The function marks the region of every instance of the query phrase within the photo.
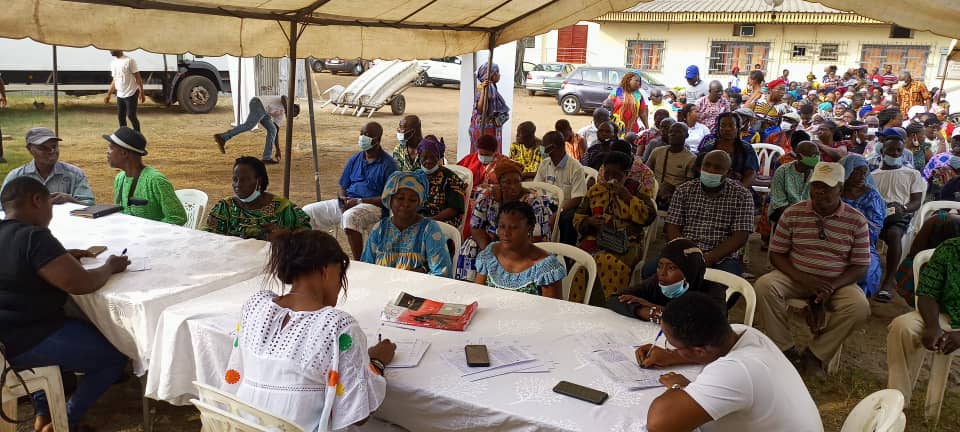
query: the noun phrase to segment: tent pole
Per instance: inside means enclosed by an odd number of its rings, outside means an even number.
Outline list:
[[[494,31],[489,32],[489,37],[487,71],[487,79],[492,78],[493,55],[495,46],[496,36]],[[486,98],[483,102],[484,109],[481,115],[480,130],[482,136],[487,122],[487,115],[488,109],[487,104],[490,98]],[[474,142],[471,147],[475,151],[475,143]],[[482,96],[486,96],[485,92]]]
[[[292,152],[293,127],[294,119],[292,115],[295,100],[296,82],[296,68],[298,33],[298,24],[295,20],[290,22],[289,43],[289,62],[288,87],[286,113],[285,148],[284,172],[283,193],[284,197],[289,198]]]
[[[236,99],[241,106],[241,108],[236,109],[237,113],[235,126],[242,124],[242,118],[241,120],[243,101],[242,92],[243,78],[243,68],[242,57],[237,57],[238,64],[237,91],[237,97]]]
[[[305,60],[306,85],[311,135],[312,154],[315,173],[315,186],[316,202],[321,201],[320,180],[320,173],[318,157],[316,124],[314,114],[314,102],[312,78],[313,74],[310,60],[313,58]]]
[[[58,62],[57,45],[52,45],[52,66],[53,92],[54,114],[54,131],[59,137],[59,109],[58,100],[59,102],[58,93]]]
[[[936,105],[942,100],[945,93],[945,82],[949,69],[949,62],[950,64],[949,53],[945,60],[944,71],[939,89],[938,98],[939,100],[935,100],[931,102],[931,105]],[[933,107],[931,106],[931,110]]]

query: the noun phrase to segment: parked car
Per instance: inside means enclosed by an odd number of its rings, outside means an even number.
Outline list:
[[[351,74],[357,76],[361,74],[369,68],[369,61],[362,59],[345,60],[340,58],[334,58],[330,59],[316,59],[312,64],[313,71],[318,73],[327,70],[334,74],[342,72]]]
[[[548,92],[544,82],[545,78],[561,78],[566,76],[577,68],[573,65],[568,63],[545,63],[543,64],[537,64],[532,71],[527,72],[525,86],[530,96],[535,96],[537,91],[544,92]]]
[[[572,115],[584,111],[591,111],[601,106],[613,90],[618,87],[623,76],[632,69],[617,67],[579,67],[564,79],[557,96],[558,103],[565,114]],[[644,97],[648,97],[650,90],[656,87],[666,92],[668,88],[645,73],[640,72],[642,84],[640,90]]]
[[[446,57],[427,60],[419,60],[418,63],[424,70],[414,82],[415,86],[422,87],[431,84],[437,87],[447,84],[452,84],[459,85],[461,74],[461,61],[459,57]]]

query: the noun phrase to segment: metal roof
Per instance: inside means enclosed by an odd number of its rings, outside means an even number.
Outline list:
[[[789,13],[818,13],[845,14],[849,13],[826,7],[820,4],[799,0],[784,0],[782,5],[775,8],[771,6],[764,0],[654,0],[648,2],[640,3],[633,7],[625,10],[624,12],[644,13],[682,12],[723,13],[766,12]]]

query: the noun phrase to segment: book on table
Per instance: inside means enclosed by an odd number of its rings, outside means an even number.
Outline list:
[[[468,305],[445,303],[414,296],[402,291],[395,300],[386,305],[381,315],[381,321],[405,325],[446,330],[463,331],[469,324],[478,306],[477,301]]]
[[[97,204],[79,209],[73,210],[69,213],[73,216],[76,216],[94,219],[122,211],[122,207],[111,204]]]

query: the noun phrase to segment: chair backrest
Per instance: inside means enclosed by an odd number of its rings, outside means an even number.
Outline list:
[[[772,162],[785,154],[785,150],[778,145],[763,143],[752,144],[752,145],[760,163],[760,170],[756,175],[767,176],[772,176]]]
[[[535,244],[549,253],[558,255],[561,258],[569,258],[573,260],[574,264],[568,271],[567,275],[562,282],[563,296],[564,300],[568,300],[570,295],[571,285],[575,275],[580,268],[584,268],[587,273],[587,283],[583,301],[584,305],[589,303],[597,273],[597,266],[593,257],[582,249],[566,244],[551,242],[542,242]]]
[[[736,292],[741,293],[746,303],[746,309],[744,319],[744,324],[752,327],[756,308],[756,294],[752,285],[744,279],[731,273],[720,270],[712,269],[706,269],[705,279],[714,282],[727,286],[726,297],[729,299],[732,294]]]
[[[473,172],[469,169],[465,167],[455,164],[445,164],[444,167],[455,173],[466,185],[465,189],[468,195],[465,200],[469,199],[469,191],[473,189]]]
[[[559,208],[566,199],[563,189],[557,186],[544,182],[526,181],[521,184],[525,188],[538,190],[549,198],[551,202],[557,206],[559,213]],[[559,240],[559,215],[555,215],[552,233],[550,240],[555,242]]]
[[[904,422],[900,418],[905,417],[903,412],[904,404],[904,398],[899,390],[887,389],[872,393],[856,405],[846,419],[840,432],[898,432],[903,431]]]
[[[936,212],[943,209],[960,210],[960,202],[956,201],[940,200],[942,201],[933,201],[923,204],[920,209],[915,215],[912,221],[913,229],[914,232],[919,232],[924,222]]]
[[[922,268],[931,258],[935,250],[936,249],[927,249],[917,253],[914,257],[912,263],[914,280],[913,278],[914,287],[917,287],[919,283],[920,273]],[[915,292],[914,295],[915,298]]]
[[[457,227],[456,227],[444,222],[438,222],[442,232],[446,236],[448,243],[451,242],[453,248],[451,252],[452,263],[456,265],[459,256],[459,252],[462,242],[462,237],[460,232]],[[451,245],[447,244],[449,248]]]
[[[197,387],[200,400],[204,403],[213,407],[224,411],[231,415],[244,419],[255,419],[257,424],[264,429],[253,429],[255,430],[268,430],[273,431],[296,432],[303,431],[300,427],[289,421],[272,414],[267,413],[244,402],[238,399],[233,395],[211,386],[194,381],[193,383]]]
[[[196,399],[189,400],[200,412],[203,432],[269,432],[271,430],[244,419],[236,415]]]
[[[593,179],[595,184],[596,180],[597,181],[599,174],[598,170],[592,168],[587,166],[582,166],[582,169],[585,176],[588,182],[589,183],[589,179]]]
[[[199,229],[203,223],[202,218],[208,203],[208,195],[202,191],[194,189],[182,189],[174,191],[176,195],[181,202],[187,214],[187,221],[183,226],[194,229]]]

